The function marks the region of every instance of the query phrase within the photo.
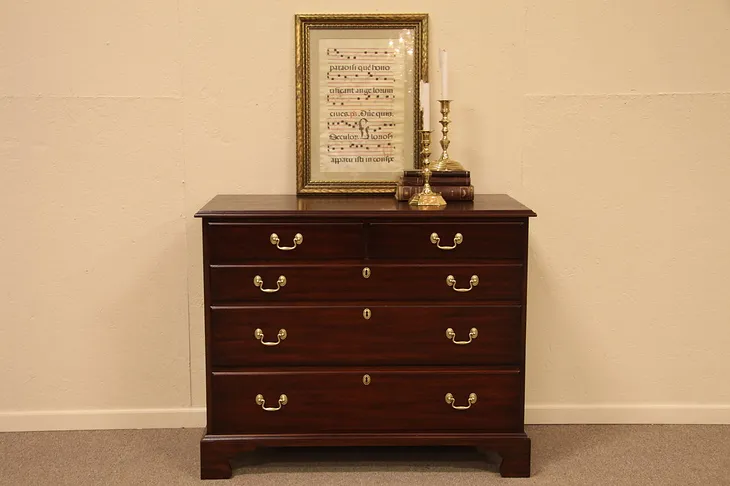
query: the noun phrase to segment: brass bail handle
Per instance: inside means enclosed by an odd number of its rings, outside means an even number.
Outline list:
[[[479,284],[479,278],[477,275],[473,275],[470,279],[470,288],[456,288],[456,280],[453,275],[449,275],[446,279],[446,282],[448,286],[453,288],[454,291],[459,292],[468,292],[470,291]]]
[[[277,287],[274,289],[267,289],[263,288],[264,283],[262,278],[260,275],[256,275],[253,280],[254,285],[259,288],[262,292],[269,293],[273,293],[277,292],[286,285],[286,277],[282,275],[277,279]]]
[[[454,395],[448,392],[445,396],[445,400],[447,404],[451,405],[455,410],[466,410],[472,407],[471,406],[477,402],[477,397],[476,393],[471,393],[468,397],[468,406],[458,406],[454,405],[455,401]]]
[[[444,250],[452,250],[456,248],[460,244],[464,241],[464,236],[460,233],[456,233],[453,239],[454,243],[453,246],[440,246],[440,238],[438,234],[434,232],[430,235],[430,239],[431,243],[436,245],[439,249]]]
[[[286,251],[293,250],[303,243],[303,235],[300,233],[296,233],[293,239],[293,246],[287,247],[283,247],[279,245],[280,241],[279,236],[275,233],[270,234],[270,240],[271,244],[276,246],[279,250]]]
[[[456,334],[452,328],[448,328],[446,331],[446,337],[451,340],[454,344],[461,345],[466,345],[472,342],[472,340],[478,338],[478,332],[477,328],[471,328],[469,335],[469,341],[455,341]]]
[[[258,394],[255,398],[256,404],[261,407],[264,411],[271,412],[279,411],[282,407],[288,403],[288,398],[285,394],[281,394],[278,401],[278,407],[265,407],[265,400],[262,394]]]
[[[257,328],[254,333],[255,338],[260,341],[262,345],[269,346],[274,346],[279,345],[282,341],[286,339],[288,335],[286,329],[280,329],[277,335],[277,342],[269,342],[263,341],[264,337],[263,329]]]

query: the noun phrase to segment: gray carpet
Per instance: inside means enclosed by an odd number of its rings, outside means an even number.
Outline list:
[[[0,433],[0,485],[158,485],[171,486],[196,484],[273,486],[300,485],[495,485],[677,485],[730,485],[730,426],[650,425],[628,426],[555,425],[549,426],[528,426],[527,431],[532,439],[532,477],[528,479],[501,479],[498,473],[498,456],[490,457],[490,464],[470,449],[449,448],[427,449],[287,449],[258,452],[239,460],[232,479],[227,481],[199,481],[199,442],[202,433],[200,429]]]

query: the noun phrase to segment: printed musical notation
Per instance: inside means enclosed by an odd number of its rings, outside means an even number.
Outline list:
[[[386,94],[382,95],[376,95],[371,93],[366,95],[357,96],[358,92],[350,95],[337,93],[337,94],[327,95],[327,101],[334,105],[342,105],[349,103],[371,100],[375,103],[380,102],[387,102],[395,99],[395,96]]]
[[[394,83],[396,80],[394,76],[390,76],[383,74],[376,74],[369,72],[363,73],[347,74],[328,72],[326,75],[326,79],[333,82],[338,81],[346,82],[367,81],[371,83],[374,82],[381,82],[385,83],[388,82]]]
[[[361,172],[363,164],[379,164],[386,170],[393,170],[393,164],[402,164],[402,154],[404,143],[402,122],[398,122],[405,110],[404,64],[403,53],[389,45],[387,40],[379,39],[340,40],[328,39],[320,42],[322,89],[320,96],[320,114],[321,138],[320,149],[322,170],[337,172],[348,170]]]
[[[349,153],[368,154],[373,154],[392,155],[395,150],[395,146],[389,142],[383,143],[370,142],[362,143],[350,143],[346,142],[336,142],[328,144],[327,151],[333,153],[338,153],[346,151]]]
[[[389,57],[396,58],[396,52],[393,48],[377,49],[378,48],[367,50],[368,49],[348,48],[330,48],[326,50],[326,55],[331,59],[358,59],[358,55],[362,61],[362,59],[379,60],[386,59]]]

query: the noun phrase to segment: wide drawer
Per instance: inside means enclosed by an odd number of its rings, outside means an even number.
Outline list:
[[[207,248],[210,264],[232,264],[253,261],[293,261],[312,260],[361,259],[364,255],[363,224],[357,223],[314,224],[285,223],[277,224],[251,224],[231,222],[209,222],[206,229],[207,235]]]
[[[256,372],[214,372],[211,377],[212,405],[208,434],[253,434],[400,431],[448,431],[521,432],[523,412],[521,389],[522,377],[518,369],[448,371],[436,369],[361,369],[355,370]],[[454,397],[447,401],[447,393]]]
[[[441,260],[470,259],[511,259],[520,260],[524,258],[526,241],[526,225],[521,222],[446,223],[374,223],[369,226],[369,253],[372,258],[395,259],[436,259]]]
[[[211,266],[209,291],[212,303],[280,302],[325,301],[375,301],[432,300],[456,303],[497,300],[520,300],[523,292],[524,267],[520,264],[446,265],[417,265],[377,264],[371,265],[269,265]]]
[[[518,364],[522,362],[522,306],[362,306],[216,307],[210,309],[210,354],[213,367],[316,365],[463,365]]]

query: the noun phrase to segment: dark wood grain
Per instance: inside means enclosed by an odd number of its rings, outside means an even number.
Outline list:
[[[471,260],[498,259],[521,259],[524,251],[525,224],[521,222],[424,222],[422,223],[372,223],[369,227],[369,257],[376,259],[388,259],[405,260],[424,259],[438,261],[447,261],[461,259]],[[440,249],[429,239],[434,232],[441,238],[438,244],[442,247],[456,247],[449,250]],[[456,233],[462,234],[462,242],[455,245],[454,240]]]
[[[415,208],[390,196],[375,197],[329,196],[261,195],[217,195],[196,213],[195,217],[222,217],[255,219],[306,218],[315,219],[339,217],[356,218],[385,218],[427,220],[438,218],[475,218],[498,217],[524,218],[537,216],[534,212],[509,196],[504,194],[475,195],[474,201],[461,202],[457,201],[449,202],[446,207],[436,210]]]
[[[473,445],[502,455],[501,475],[517,477],[530,475],[530,441],[524,433],[524,394],[527,285],[528,224],[535,213],[507,195],[478,195],[473,202],[450,202],[445,209],[418,210],[390,197],[320,197],[223,195],[215,197],[195,215],[203,219],[203,265],[206,342],[207,432],[201,441],[201,478],[230,478],[232,456],[260,446]],[[295,233],[303,233],[304,243],[291,251],[281,251],[269,242],[271,233],[278,233],[282,246],[290,246]],[[263,411],[254,398],[260,392],[273,407],[284,392],[290,401],[279,411]],[[452,250],[440,250],[429,241],[433,231],[439,234],[442,246],[452,245],[455,232],[464,234],[464,242]],[[477,393],[477,401],[469,410],[454,410],[443,398],[448,391],[454,395],[457,405],[466,406],[469,393]],[[288,282],[276,293],[264,293],[252,283],[255,276],[261,275],[266,289],[275,288],[278,276],[284,275]],[[287,329],[287,338],[277,346],[265,346],[253,336],[260,327],[267,342],[275,341],[279,329]],[[468,292],[456,292],[446,284],[446,276],[454,275],[457,288],[468,288],[471,275],[479,276],[479,285]],[[479,336],[467,345],[455,345],[446,336],[446,327],[454,329],[456,340],[467,341],[470,328],[478,328]],[[370,385],[363,385],[363,374],[371,375]],[[366,307],[372,312],[369,320],[362,316]],[[363,278],[363,267],[370,268],[370,277]]]
[[[310,447],[314,446],[333,447],[378,447],[389,446],[393,447],[412,446],[474,446],[484,452],[498,452],[502,458],[500,473],[503,477],[530,477],[530,440],[524,432],[514,433],[484,433],[478,432],[454,433],[401,432],[397,433],[378,432],[378,433],[253,434],[218,435],[206,434],[201,438],[201,479],[228,479],[232,474],[230,460],[239,454],[249,452],[258,447]]]
[[[362,259],[365,255],[365,241],[363,233],[363,225],[359,223],[318,224],[306,223],[246,224],[232,222],[212,222],[207,224],[210,244],[210,264],[232,264],[263,260],[280,261],[332,260],[343,259]],[[295,247],[290,250],[281,250],[271,243],[270,236],[275,233],[280,239],[279,246],[284,248]],[[295,234],[301,234],[303,238],[301,245],[294,245],[293,241]]]
[[[520,440],[505,441],[495,446],[489,443],[480,447],[481,449],[490,450],[496,450],[502,458],[500,469],[501,476],[506,477],[530,477],[531,471],[531,440],[526,437]]]
[[[399,365],[418,364],[461,365],[518,364],[522,362],[521,320],[522,310],[520,306],[361,306],[246,307],[212,308],[210,345],[213,366],[224,367],[246,366],[253,367],[300,365]],[[265,346],[253,336],[257,327],[264,332],[264,342],[277,342],[280,329],[286,329],[287,337],[276,346]],[[447,328],[453,328],[456,341],[469,341],[469,331],[476,327],[478,336],[466,345],[455,345],[446,335]],[[363,318],[364,308],[370,309],[370,319]]]
[[[209,429],[213,434],[260,433],[320,433],[374,431],[458,431],[521,432],[519,404],[519,370],[488,370],[400,369],[362,368],[358,370],[213,372],[212,386],[216,405]],[[255,401],[256,394],[263,394],[267,407],[277,407],[277,399],[284,393],[288,398],[288,403],[275,412],[264,411]],[[477,401],[467,410],[456,410],[444,400],[447,393],[454,394],[456,406],[467,406],[470,393],[477,393]],[[365,373],[372,377],[369,385],[362,384]]]
[[[253,452],[257,447],[250,441],[220,440],[211,436],[203,438],[200,443],[201,479],[229,479],[232,475],[231,459],[237,454]]]
[[[523,270],[520,263],[514,264],[449,265],[349,264],[325,265],[269,265],[213,266],[210,271],[210,290],[212,302],[217,304],[236,303],[257,303],[331,301],[353,300],[356,295],[359,300],[386,301],[401,301],[406,299],[415,301],[434,300],[456,304],[460,303],[496,300],[520,300],[522,293],[522,282]],[[279,276],[286,277],[286,285],[274,293],[266,293],[254,285],[255,276],[262,276],[264,289],[276,289]],[[453,289],[469,289],[472,275],[479,277],[479,284],[469,292],[458,292]],[[454,287],[447,286],[448,275],[455,277],[456,283]],[[362,272],[365,267],[370,268],[370,278],[364,278]]]

